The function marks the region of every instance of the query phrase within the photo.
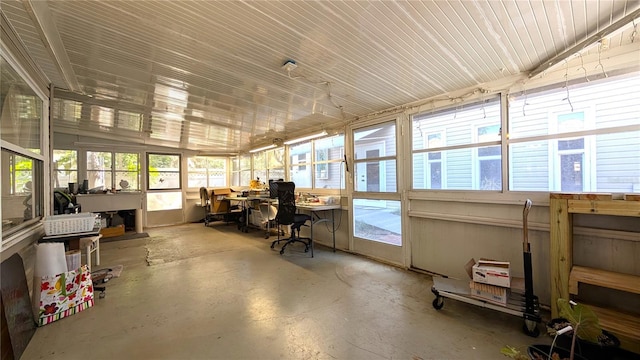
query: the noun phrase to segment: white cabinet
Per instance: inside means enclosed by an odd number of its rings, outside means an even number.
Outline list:
[[[76,202],[81,206],[82,212],[104,212],[124,210],[135,210],[135,230],[139,233],[143,232],[142,217],[142,212],[143,196],[141,192],[125,192],[127,193],[107,194],[78,194],[76,197]]]

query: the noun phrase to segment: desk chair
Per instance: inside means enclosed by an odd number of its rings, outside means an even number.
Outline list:
[[[210,210],[211,206],[210,201],[208,190],[206,187],[200,187],[199,191],[200,201],[200,206],[204,208],[205,212],[204,221],[204,225],[207,226],[211,220],[210,215]]]
[[[281,225],[290,225],[291,227],[290,238],[280,238],[280,231],[278,231],[278,239],[272,242],[271,248],[282,241],[286,241],[279,253],[284,254],[285,249],[290,243],[299,242],[305,244],[305,253],[311,248],[313,252],[312,243],[312,239],[307,237],[303,238],[299,236],[300,228],[305,225],[307,221],[311,221],[311,216],[304,214],[296,214],[295,195],[295,183],[291,182],[279,182],[277,191],[278,197],[278,210],[275,219],[279,227]]]

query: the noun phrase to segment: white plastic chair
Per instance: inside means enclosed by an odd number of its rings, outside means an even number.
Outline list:
[[[277,212],[277,208],[269,203],[260,203],[259,208],[262,219],[261,223],[266,232],[265,238],[268,239],[270,234],[270,230],[274,227],[275,223],[275,219]]]
[[[99,235],[88,237],[81,238],[79,242],[80,251],[84,250],[86,257],[86,262],[90,270],[92,266],[91,261],[92,257],[92,253],[96,252],[96,265],[100,265],[100,244],[99,244],[102,234]]]

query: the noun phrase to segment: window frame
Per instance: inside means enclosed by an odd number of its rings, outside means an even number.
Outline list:
[[[437,111],[430,110],[413,114],[410,117],[412,132],[411,158],[414,159],[417,154],[424,154],[425,165],[430,165],[429,154],[440,152],[442,160],[441,170],[442,174],[441,181],[441,189],[431,189],[430,172],[430,167],[424,166],[424,172],[423,176],[427,185],[424,189],[416,187],[414,182],[416,177],[415,169],[411,166],[411,174],[412,182],[410,187],[412,191],[498,191],[503,192],[507,189],[503,180],[505,171],[503,164],[504,154],[502,147],[504,137],[502,129],[503,125],[503,105],[504,98],[501,93],[496,93],[490,97],[471,100],[461,105],[443,107]],[[483,121],[477,121],[467,124],[467,129],[470,133],[466,143],[459,143],[459,141],[452,145],[446,145],[446,139],[454,137],[451,133],[452,128],[437,126],[432,129],[422,129],[420,121],[433,117],[454,113],[454,120],[460,112],[466,110],[474,111],[481,108],[484,113],[485,120],[487,106],[494,106],[498,108],[498,121],[492,123],[490,119]],[[451,179],[448,175],[447,166],[451,164],[447,151],[464,150],[469,148],[470,174],[470,188],[461,189],[448,187],[448,183]],[[499,190],[481,190],[481,160],[500,160],[500,180],[501,184]],[[484,127],[492,127],[499,126],[498,139],[494,140],[483,141],[478,134],[478,130]],[[428,135],[442,132],[442,146],[430,148],[428,144]],[[479,149],[486,148],[494,146],[500,147],[500,155],[494,155],[487,157],[479,155]],[[423,138],[422,143],[427,145],[420,149],[415,149],[415,129],[419,129]],[[462,125],[458,129],[465,129]],[[467,181],[464,177],[461,181]]]
[[[4,43],[0,41],[0,57],[6,62],[40,102],[41,110],[38,123],[39,129],[38,139],[40,148],[36,152],[0,138],[0,147],[3,152],[7,151],[31,159],[33,176],[31,190],[32,198],[31,212],[33,217],[14,227],[2,231],[1,248],[2,253],[8,249],[35,234],[38,224],[43,217],[51,212],[51,206],[45,206],[50,203],[51,195],[48,190],[51,189],[51,178],[46,176],[50,171],[49,137],[47,131],[49,127],[49,108],[50,100],[47,94],[43,92],[44,86],[39,86],[32,76],[18,63]]]
[[[638,119],[637,115],[618,117],[617,114],[635,114],[630,109],[638,109],[638,102],[632,100],[639,98],[636,91],[630,91],[638,88],[637,81],[640,77],[640,71],[635,70],[590,81],[580,79],[570,83],[573,89],[572,102],[569,102],[566,94],[568,83],[558,83],[528,90],[524,92],[510,95],[506,115],[511,121],[507,127],[516,127],[515,134],[505,141],[509,155],[508,191],[515,192],[524,191],[538,193],[561,191],[562,176],[560,158],[564,154],[578,154],[580,150],[558,150],[559,141],[584,139],[583,153],[583,179],[582,192],[637,192],[640,187],[640,183],[636,183],[629,189],[619,190],[606,187],[615,185],[615,181],[603,182],[599,178],[603,174],[597,170],[599,166],[610,165],[614,162],[606,162],[600,165],[595,154],[601,150],[598,144],[600,137],[640,133],[640,124],[632,124]],[[546,152],[539,155],[547,157],[546,166],[548,173],[546,177],[546,188],[542,188],[542,182],[538,179],[538,187],[530,186],[523,186],[522,178],[526,178],[528,173],[514,171],[522,161],[515,153],[521,154],[520,146],[544,147]],[[584,114],[582,128],[560,132],[558,125],[558,116],[580,113]],[[525,120],[524,105],[528,105],[526,116],[533,112],[546,114],[546,128],[540,127],[529,135],[522,130],[531,127]],[[615,106],[608,102],[593,101],[595,92],[598,92],[597,98],[617,98],[622,93],[636,95],[630,98],[625,97],[619,101],[626,107],[624,112],[614,111]],[[616,147],[629,144],[621,143],[608,146],[608,154],[616,154]],[[623,88],[623,83],[631,88]]]
[[[97,149],[95,150],[89,149],[84,150],[85,166],[85,174],[88,179],[91,172],[105,171],[103,172],[108,173],[111,183],[111,187],[109,188],[104,184],[105,190],[121,188],[119,189],[124,191],[117,180],[117,173],[134,173],[137,180],[137,188],[128,188],[129,191],[139,191],[142,189],[141,184],[141,156],[140,152],[130,151],[112,151]],[[89,169],[88,163],[89,161],[88,153],[106,153],[110,154],[111,160],[111,164],[110,168],[98,169]],[[136,171],[132,171],[125,169],[118,169],[117,154],[128,154],[137,156],[137,167]]]
[[[432,189],[432,172],[431,165],[436,163],[440,164],[440,186],[437,190],[441,189],[443,184],[446,180],[446,172],[443,171],[446,165],[446,152],[432,152],[427,154],[424,159],[426,167],[425,165],[426,172],[425,176],[426,184],[426,188]],[[446,131],[443,129],[438,129],[431,132],[427,132],[425,139],[426,144],[426,148],[430,148],[430,144],[429,137],[432,135],[440,135],[440,145],[444,144],[446,141]],[[430,154],[437,154],[441,157],[438,159],[430,159]]]
[[[314,181],[313,162],[312,160],[314,152],[313,140],[308,140],[306,141],[288,145],[287,157],[288,163],[286,167],[288,168],[289,180],[296,182],[296,189],[314,189]],[[291,153],[293,149],[300,148],[304,148],[308,147],[308,151],[292,154]],[[311,186],[302,186],[302,176],[304,176],[305,184],[307,183]],[[300,172],[299,176],[294,179],[294,175],[295,171]]]
[[[216,187],[227,187],[229,183],[228,174],[231,172],[228,170],[229,166],[229,158],[221,156],[197,155],[193,156],[187,156],[187,189],[197,189],[201,187],[207,187],[205,188]],[[195,162],[195,159],[202,159],[206,160],[207,165],[211,164],[211,161],[218,160],[222,160],[223,164],[223,170],[216,169],[213,171],[222,171],[224,180],[224,184],[220,185],[210,184],[210,167],[208,166],[204,168],[206,172],[205,177],[205,184],[201,186],[191,186],[189,181],[191,170],[189,165],[193,159]]]
[[[589,106],[568,111],[559,111],[557,110],[548,112],[549,127],[557,137],[549,141],[548,140],[550,169],[554,169],[549,174],[549,189],[556,189],[551,191],[562,191],[562,180],[561,157],[564,155],[571,155],[582,154],[582,190],[579,192],[587,192],[592,191],[592,184],[595,184],[595,174],[592,170],[592,162],[595,162],[592,156],[592,137],[586,136],[567,137],[562,135],[569,132],[560,132],[560,117],[582,113],[582,128],[570,132],[583,131],[592,127],[594,123],[592,115],[593,111]],[[583,145],[582,149],[559,150],[559,145],[561,141],[575,140],[583,138]]]
[[[263,181],[268,184],[268,180],[273,180],[284,179],[286,176],[286,154],[285,147],[281,146],[276,148],[267,150],[265,151],[266,165],[266,177]],[[282,159],[282,165],[280,166],[277,164],[272,164],[271,161],[274,157],[277,157],[276,152],[279,152]],[[281,172],[282,176],[278,175],[274,175],[277,171]]]
[[[310,187],[296,185],[298,188],[314,190],[344,190],[346,186],[346,174],[342,168],[342,173],[338,172],[339,180],[339,187],[319,187],[319,180],[331,180],[331,167],[337,163],[339,167],[344,167],[345,141],[345,133],[339,133],[318,138],[294,144],[288,145],[288,152],[289,152],[287,168],[289,169],[289,178],[292,179],[291,173],[294,167],[298,167],[300,171],[308,172]],[[338,148],[338,146],[334,147],[321,148],[317,145],[323,141],[333,138],[341,138],[342,146],[339,147],[340,151],[338,158],[330,159],[330,149]],[[291,155],[291,149],[297,147],[302,147],[308,144],[309,150],[303,154]],[[318,176],[318,167],[323,165],[326,166],[326,174],[323,178]],[[319,160],[316,156],[320,150],[326,153],[326,159]],[[293,162],[292,157],[297,156],[297,162]],[[300,155],[305,155],[304,159],[300,162]]]
[[[476,138],[476,143],[486,143],[494,141],[498,141],[500,144],[476,147],[472,153],[473,159],[472,164],[473,168],[472,173],[472,186],[478,190],[487,191],[503,191],[502,180],[502,174],[504,170],[502,168],[502,155],[500,138],[501,136],[501,128],[500,124],[485,125],[477,124],[474,127],[474,135]],[[482,161],[489,161],[493,162],[497,161],[500,169],[500,175],[498,179],[500,182],[498,189],[483,189],[482,168]],[[486,128],[498,126],[498,140],[492,140],[481,142],[480,140],[481,136],[479,133],[480,129]],[[498,150],[500,154],[482,155],[480,153],[482,149],[490,149],[490,148]]]
[[[182,189],[182,154],[172,153],[152,152],[148,152],[146,155],[147,191],[173,191]],[[151,163],[150,158],[155,155],[164,156],[178,156],[178,171],[153,171],[149,168]],[[161,173],[177,174],[178,180],[178,187],[158,188],[151,188],[151,174]]]
[[[62,168],[55,166],[58,162],[52,161],[52,171],[54,179],[52,179],[52,187],[56,188],[55,183],[56,178],[57,180],[57,173],[62,172],[75,173],[76,180],[75,183],[79,183],[79,160],[80,162],[79,155],[80,151],[76,149],[53,149],[52,159],[54,158],[57,151],[70,151],[75,153],[75,164],[76,166],[74,170],[73,168],[67,169]],[[62,187],[68,186],[68,184],[59,183],[57,186]],[[71,182],[73,181],[68,181]]]
[[[353,190],[354,195],[375,193],[378,194],[396,194],[400,185],[399,182],[399,163],[398,159],[399,153],[398,149],[399,141],[399,131],[400,127],[396,119],[369,126],[353,129],[353,169],[354,173]],[[358,190],[359,165],[364,165],[365,170],[369,164],[375,164],[376,162],[379,166],[378,173],[379,179],[378,184],[379,188],[378,191]],[[363,138],[377,131],[382,130],[389,126],[392,127],[393,136],[377,142],[358,144],[359,139],[356,139],[356,135],[361,132],[364,133],[370,132],[362,137]],[[394,178],[394,190],[388,189],[387,176],[387,161],[393,162],[395,171]],[[373,150],[380,150],[378,156],[368,156],[368,152]],[[364,151],[364,157],[358,157],[358,151]],[[390,147],[388,143],[392,138],[394,146]],[[390,148],[394,151],[390,155],[386,149]],[[369,186],[367,181],[364,186]]]

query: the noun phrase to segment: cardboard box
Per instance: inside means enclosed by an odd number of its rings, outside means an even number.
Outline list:
[[[499,305],[506,306],[507,302],[508,294],[508,288],[479,283],[470,280],[471,297],[482,300]]]
[[[210,212],[213,213],[225,213],[229,212],[230,204],[229,200],[224,200],[224,197],[232,196],[231,195],[232,192],[230,188],[221,188],[217,189],[211,189],[209,198],[210,198],[211,209]]]
[[[100,229],[100,233],[104,238],[124,235],[125,231],[124,224],[123,226],[122,224],[114,227],[109,227]]]
[[[480,259],[472,268],[472,278],[474,282],[493,285],[510,288],[510,263],[501,261],[485,260]]]

